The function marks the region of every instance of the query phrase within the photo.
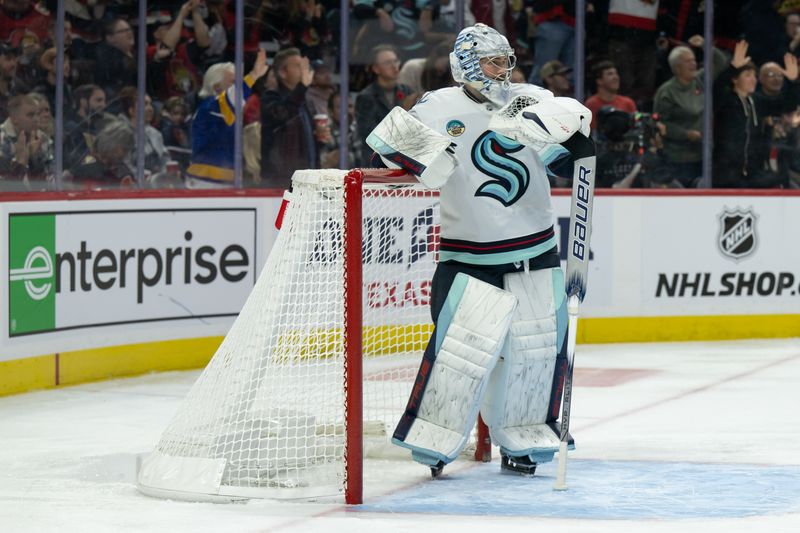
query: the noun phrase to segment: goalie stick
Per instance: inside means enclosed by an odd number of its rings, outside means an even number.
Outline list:
[[[595,147],[593,141],[579,132],[576,133],[561,145],[574,156],[573,181],[566,274],[566,290],[568,314],[567,367],[564,382],[560,431],[560,440],[557,475],[554,490],[563,490],[567,488],[566,479],[567,454],[575,353],[579,308],[585,296],[590,250],[591,225],[596,163]]]

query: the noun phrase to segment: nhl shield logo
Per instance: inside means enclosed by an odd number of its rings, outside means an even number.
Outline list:
[[[720,227],[718,245],[722,254],[737,261],[753,253],[757,244],[757,236],[755,227],[756,216],[751,209],[745,210],[738,208],[729,211],[726,207],[724,212],[719,215]]]

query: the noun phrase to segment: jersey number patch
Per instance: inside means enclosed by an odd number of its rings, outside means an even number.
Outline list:
[[[484,196],[496,199],[506,207],[510,206],[519,200],[525,192],[530,182],[530,174],[526,165],[519,160],[508,155],[522,150],[523,146],[515,141],[492,131],[486,131],[476,141],[472,148],[471,154],[473,163],[477,169],[493,179],[481,184],[474,196]]]

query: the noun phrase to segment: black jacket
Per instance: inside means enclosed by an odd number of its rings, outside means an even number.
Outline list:
[[[319,168],[318,148],[313,133],[312,115],[306,102],[306,87],[301,82],[291,91],[280,82],[278,89],[266,91],[261,100],[261,151],[262,157],[261,174],[269,187],[288,188],[294,171],[300,169],[310,169]]]
[[[749,188],[773,187],[781,184],[779,177],[770,173],[766,169],[770,146],[769,131],[765,124],[762,106],[757,103],[760,98],[755,94],[742,98],[732,90],[732,80],[738,71],[730,65],[714,82],[714,109],[715,125],[714,129],[713,180],[714,187]]]
[[[136,86],[138,78],[137,61],[135,57],[128,57],[118,49],[102,41],[96,48],[95,83],[103,88],[106,92],[109,100],[113,99],[121,88],[127,86]]]
[[[370,133],[394,107],[401,104],[404,99],[413,92],[410,88],[402,84],[396,85],[393,94],[394,98],[391,102],[387,101],[384,89],[379,86],[375,81],[366,87],[355,99],[355,121],[357,125],[358,135],[362,145],[361,166],[368,166],[373,151],[366,143],[366,139]]]

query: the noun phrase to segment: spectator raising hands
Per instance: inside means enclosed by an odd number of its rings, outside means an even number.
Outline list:
[[[654,111],[659,114],[664,127],[663,154],[671,175],[684,187],[694,187],[702,173],[702,154],[704,95],[705,89],[702,69],[698,69],[696,57],[692,49],[687,46],[678,46],[669,53],[668,62],[674,76],[659,87],[655,96]],[[715,47],[713,59],[713,67],[715,76],[725,69],[727,62],[725,55]],[[693,44],[702,44],[702,37],[697,36],[690,39]]]
[[[254,83],[267,72],[266,57],[264,50],[259,49],[252,70],[245,76],[239,91],[234,91],[235,75],[234,63],[219,63],[211,66],[204,76],[203,87],[199,95],[200,100],[192,123],[192,152],[191,163],[187,170],[186,186],[192,188],[225,188],[233,186],[235,157],[234,150],[234,128],[236,120],[234,98],[238,97],[243,103],[251,94]]]
[[[743,188],[758,188],[779,186],[783,180],[781,176],[768,170],[769,140],[765,126],[765,119],[753,96],[756,86],[756,67],[748,54],[749,44],[743,40],[736,43],[733,56],[727,69],[722,72],[714,84],[715,129],[714,160],[714,185],[720,187]]]

